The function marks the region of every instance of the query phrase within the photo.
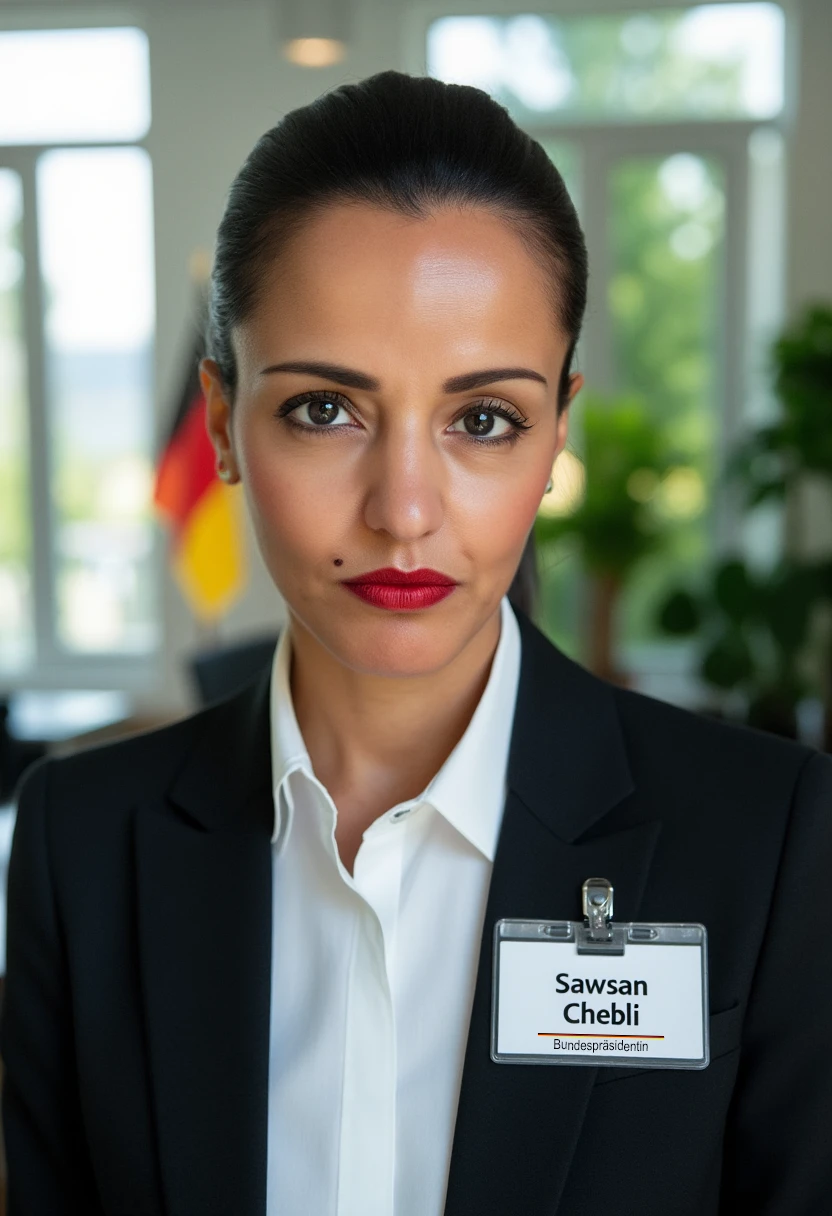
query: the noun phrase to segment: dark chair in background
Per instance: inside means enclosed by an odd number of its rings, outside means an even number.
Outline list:
[[[47,747],[45,742],[17,738],[11,730],[9,722],[10,710],[8,700],[2,699],[0,703],[0,806],[10,801],[18,783],[27,767],[46,753]]]
[[[189,662],[191,677],[200,705],[204,706],[232,694],[257,675],[271,663],[278,636],[274,633],[248,639],[244,641],[197,652]]]

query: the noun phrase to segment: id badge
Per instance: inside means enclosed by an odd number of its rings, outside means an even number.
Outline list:
[[[606,879],[588,879],[583,885],[584,921],[537,921],[504,918],[495,925],[491,1041],[491,1057],[496,1063],[613,1066],[676,1069],[703,1069],[709,1064],[707,964],[707,935],[703,924],[612,923],[613,888]]]

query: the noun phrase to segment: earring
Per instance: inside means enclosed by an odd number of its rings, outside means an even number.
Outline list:
[[[221,458],[217,463],[216,470],[219,477],[224,481],[228,481],[230,477],[230,471],[223,460]]]
[[[553,478],[550,477],[546,485],[545,493],[550,493],[553,489]]]

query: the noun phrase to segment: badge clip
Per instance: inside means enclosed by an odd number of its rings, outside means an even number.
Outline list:
[[[492,982],[491,1059],[497,1064],[618,1065],[641,1069],[703,1069],[709,1064],[707,933],[702,924],[675,922],[613,922],[613,887],[608,879],[588,878],[581,886],[582,919],[566,920],[503,918],[495,922]]]
[[[625,948],[625,932],[623,927],[615,926],[612,922],[614,888],[606,878],[589,878],[582,884],[582,906],[585,924],[577,926],[576,942],[578,954],[598,954],[623,955]]]

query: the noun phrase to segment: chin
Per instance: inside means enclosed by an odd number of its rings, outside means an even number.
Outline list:
[[[459,655],[477,631],[480,622],[473,622],[460,612],[438,614],[435,608],[406,614],[387,612],[361,606],[357,612],[345,613],[334,630],[327,621],[320,629],[309,618],[303,622],[322,645],[344,666],[363,674],[389,678],[410,678],[431,675],[442,669]]]

